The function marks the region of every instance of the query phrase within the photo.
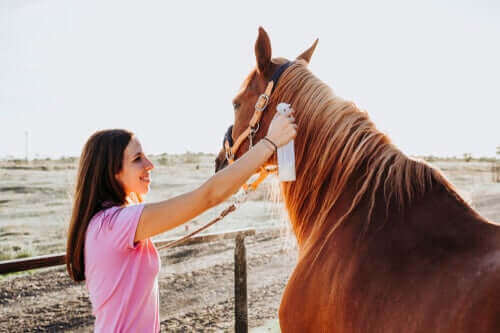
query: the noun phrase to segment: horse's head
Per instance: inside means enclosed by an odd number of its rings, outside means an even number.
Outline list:
[[[266,135],[270,123],[276,111],[276,105],[281,102],[288,102],[275,100],[269,91],[270,97],[268,101],[259,96],[265,92],[269,82],[273,80],[277,81],[275,85],[279,84],[276,78],[278,73],[286,68],[285,66],[289,61],[284,58],[272,58],[271,43],[266,31],[260,27],[258,36],[255,46],[255,52],[257,64],[255,70],[254,68],[244,81],[240,90],[234,98],[232,102],[234,113],[234,124],[229,128],[224,137],[223,146],[216,159],[216,172],[225,167],[232,158],[235,160],[244,154],[249,148],[250,144],[255,144]],[[309,63],[311,57],[317,44],[317,39],[312,46],[296,58]],[[265,108],[259,116],[255,115],[256,105]],[[268,163],[275,163],[274,157]],[[234,153],[234,157],[230,155]]]

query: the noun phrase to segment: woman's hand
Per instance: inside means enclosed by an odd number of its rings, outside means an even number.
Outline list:
[[[289,115],[285,115],[277,113],[271,122],[266,137],[276,144],[277,147],[280,147],[286,144],[295,138],[297,133],[297,126],[295,123],[295,119],[292,111]]]

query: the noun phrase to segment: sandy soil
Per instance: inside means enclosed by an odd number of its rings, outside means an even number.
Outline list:
[[[70,212],[72,188],[76,171],[74,160],[33,164],[28,167],[4,162],[0,163],[0,259],[4,259],[60,252],[64,251],[65,234]],[[162,331],[232,331],[234,316],[233,297],[234,241],[228,240],[162,251],[162,267],[160,275],[161,323]],[[0,277],[0,332],[57,331],[90,332],[94,321],[85,285],[71,282],[63,267],[56,267]],[[258,327],[276,318],[281,294],[295,263],[295,252],[290,245],[290,238],[284,237],[273,238],[262,228],[257,235],[246,239],[248,268],[249,327]],[[493,221],[500,222],[500,183],[493,183],[490,162],[437,161],[433,162],[457,187],[464,198],[483,215]],[[157,156],[152,189],[148,202],[168,198],[196,187],[213,173],[213,155],[189,155],[180,156]],[[267,192],[275,183],[274,179],[265,182],[261,189],[234,213],[209,231],[219,231],[251,227],[257,228],[282,227],[281,207],[267,200]],[[228,204],[223,204],[188,223],[187,228],[191,229],[208,221],[219,213]],[[156,238],[180,236],[187,231],[182,227]]]

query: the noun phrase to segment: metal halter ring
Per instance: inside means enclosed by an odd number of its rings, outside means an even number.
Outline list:
[[[266,108],[269,102],[269,96],[265,94],[261,94],[258,99],[255,105],[255,109],[258,111],[259,111],[263,112]],[[261,107],[258,106],[259,102],[261,98],[264,98],[265,100],[264,105]]]
[[[234,152],[233,154],[232,149],[229,149],[229,151],[227,150],[225,151],[226,159],[227,161],[231,161],[234,160]]]
[[[254,133],[257,133],[260,128],[260,122],[257,123],[255,128],[251,127],[250,132],[250,133],[252,136],[256,134]]]

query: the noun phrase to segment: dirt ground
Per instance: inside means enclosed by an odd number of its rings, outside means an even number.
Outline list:
[[[0,162],[0,260],[5,260],[52,253],[64,252],[66,231],[70,213],[72,189],[76,173],[75,160],[41,161],[27,165],[17,162]],[[162,266],[159,278],[161,331],[175,332],[196,331],[232,331],[234,323],[234,241],[227,240],[161,251]],[[248,274],[249,326],[255,328],[276,318],[282,291],[295,264],[296,255],[291,237],[272,237],[265,229],[286,227],[281,206],[268,200],[268,191],[276,185],[276,179],[270,179],[235,212],[209,231],[218,232],[243,228],[259,228],[256,236],[246,237]],[[0,277],[0,332],[55,331],[90,332],[94,321],[88,296],[84,284],[75,284],[68,277],[62,266]],[[450,160],[432,161],[455,185],[463,197],[484,216],[493,221],[500,222],[500,183],[494,183],[490,162]],[[156,155],[152,189],[147,201],[166,199],[194,188],[199,185],[213,173],[213,155],[204,154]],[[161,238],[180,236],[217,216],[227,203],[211,210],[180,228],[156,237]]]

